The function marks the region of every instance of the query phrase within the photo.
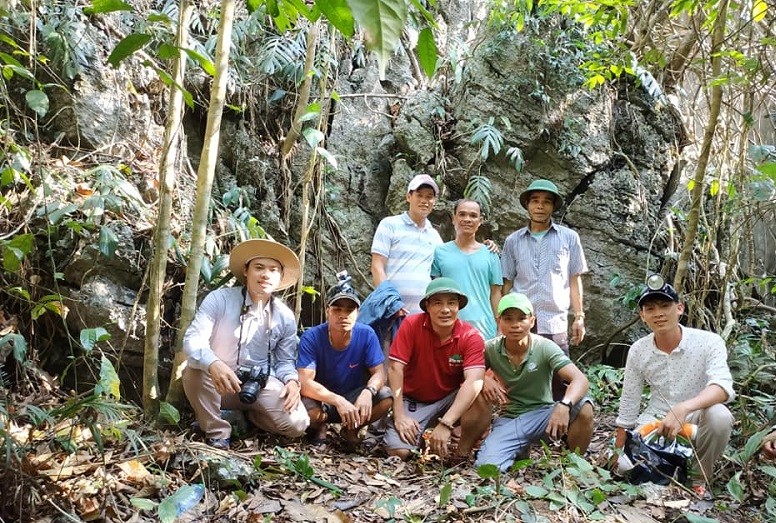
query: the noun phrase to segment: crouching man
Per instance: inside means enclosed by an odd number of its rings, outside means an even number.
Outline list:
[[[422,444],[422,435],[426,429],[433,429],[427,439],[429,450],[444,459],[448,454],[451,433],[460,419],[462,431],[466,430],[466,414],[481,389],[485,369],[483,352],[484,342],[478,331],[470,325],[458,319],[458,311],[467,305],[468,299],[461,291],[456,282],[449,278],[438,278],[430,282],[420,303],[423,313],[408,316],[402,323],[390,347],[388,379],[394,398],[393,413],[384,438],[384,445],[388,453],[405,459]]]
[[[341,423],[340,435],[351,444],[359,443],[359,428],[384,417],[392,403],[392,395],[385,382],[384,357],[379,340],[370,326],[356,322],[360,301],[356,291],[348,284],[350,277],[345,277],[327,292],[326,311],[327,321],[304,332],[301,338],[297,369],[301,381],[303,400],[311,420],[312,438],[315,443],[325,443],[328,423]]]
[[[184,390],[209,445],[219,448],[229,448],[231,427],[229,422],[221,418],[220,409],[236,409],[245,411],[250,422],[268,432],[290,437],[301,437],[309,424],[309,418],[300,400],[300,387],[295,365],[297,348],[296,323],[293,312],[280,300],[272,293],[294,285],[300,276],[300,263],[293,251],[274,241],[253,239],[242,242],[233,249],[230,255],[230,267],[240,286],[215,290],[204,299],[184,337],[184,350],[188,356],[188,364],[183,375]]]
[[[527,455],[530,445],[541,440],[564,440],[570,449],[583,453],[588,449],[593,431],[593,402],[586,396],[589,381],[557,344],[546,338],[531,333],[535,320],[532,304],[524,294],[510,293],[500,299],[497,310],[499,330],[503,335],[486,342],[485,359],[487,367],[493,371],[495,378],[486,377],[484,387],[472,410],[480,414],[468,417],[473,424],[465,433],[470,435],[481,434],[488,426],[494,405],[500,407],[500,412],[478,453],[475,465],[494,464],[503,472],[509,469],[516,458]],[[569,384],[561,401],[553,402],[552,380],[554,372]],[[461,436],[460,453],[468,453],[474,442],[474,438]]]

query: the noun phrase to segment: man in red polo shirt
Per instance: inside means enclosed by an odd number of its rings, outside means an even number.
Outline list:
[[[384,441],[387,452],[405,459],[421,445],[421,437],[425,430],[433,428],[427,442],[431,452],[443,458],[447,456],[450,436],[455,424],[461,421],[463,431],[467,430],[466,414],[482,388],[485,368],[483,339],[475,328],[457,318],[458,311],[466,306],[468,299],[461,291],[456,282],[449,278],[439,278],[430,282],[420,303],[423,313],[408,316],[402,323],[390,347],[388,382],[394,395],[393,416],[389,422]]]

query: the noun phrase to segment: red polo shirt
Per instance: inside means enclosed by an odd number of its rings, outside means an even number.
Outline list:
[[[485,368],[484,353],[484,340],[478,331],[467,323],[460,320],[456,320],[451,338],[442,343],[439,336],[433,331],[428,313],[421,313],[408,316],[403,321],[391,345],[389,358],[405,364],[403,396],[424,403],[430,403],[440,400],[458,388],[464,380],[464,369]]]

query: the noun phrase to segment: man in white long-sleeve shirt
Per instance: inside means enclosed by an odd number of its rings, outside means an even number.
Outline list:
[[[300,398],[300,386],[296,369],[297,341],[297,326],[293,312],[280,300],[272,293],[294,285],[300,276],[300,263],[293,251],[278,243],[268,240],[248,240],[236,246],[230,254],[230,267],[241,286],[214,290],[204,299],[184,337],[184,350],[188,356],[188,364],[183,376],[184,390],[209,444],[219,448],[229,448],[231,427],[229,422],[221,418],[221,409],[237,409],[245,411],[249,421],[263,430],[290,437],[301,437],[309,424],[309,418]]]
[[[680,432],[684,423],[697,424],[697,434],[694,440],[695,455],[701,468],[693,473],[693,487],[697,494],[703,495],[713,476],[715,463],[723,453],[730,437],[733,421],[731,413],[724,404],[734,399],[733,382],[727,362],[727,350],[723,339],[717,334],[680,325],[679,321],[684,311],[684,305],[671,285],[663,283],[662,278],[656,277],[642,292],[638,300],[639,315],[653,333],[636,341],[631,347],[627,357],[618,417],[615,446],[622,449],[626,440],[625,430],[641,426],[655,420],[661,420],[660,433],[672,440]],[[650,387],[650,399],[644,411],[639,415],[642,393],[645,383]]]

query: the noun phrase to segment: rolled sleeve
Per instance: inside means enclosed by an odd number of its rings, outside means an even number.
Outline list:
[[[633,345],[629,351],[624,374],[622,391],[619,409],[615,424],[617,426],[628,429],[635,427],[639,412],[644,382],[641,372],[637,369],[638,351]]]
[[[223,314],[224,302],[216,293],[210,293],[203,301],[196,313],[184,336],[183,349],[188,358],[189,365],[195,368],[206,371],[212,363],[220,359],[214,352],[211,347],[211,337],[216,324],[216,319]]]
[[[727,350],[722,339],[719,337],[719,343],[715,344],[709,356],[709,361],[707,367],[707,376],[708,378],[707,385],[716,385],[723,389],[727,394],[726,404],[734,400],[736,396],[733,386],[733,379],[727,363]]]

